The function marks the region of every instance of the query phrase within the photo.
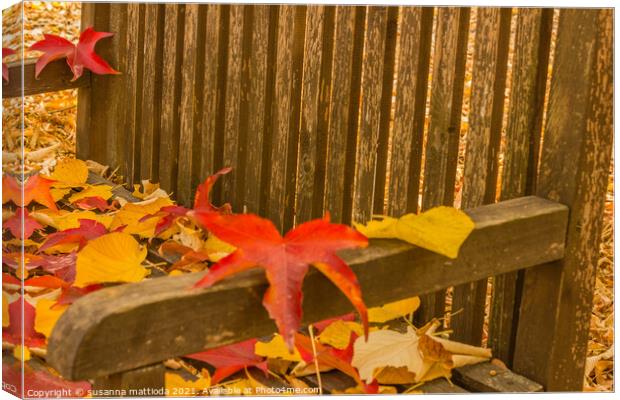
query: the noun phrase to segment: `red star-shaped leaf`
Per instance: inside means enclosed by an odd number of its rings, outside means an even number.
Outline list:
[[[115,70],[95,52],[95,45],[101,39],[112,36],[113,33],[95,31],[91,26],[81,33],[78,43],[75,45],[71,42],[59,36],[48,34],[44,34],[45,39],[34,43],[29,49],[41,51],[45,54],[39,57],[35,66],[35,76],[37,78],[46,65],[55,60],[67,57],[67,63],[73,73],[73,80],[77,80],[83,73],[84,67],[96,74],[120,74]]]
[[[29,177],[24,184],[19,183],[13,176],[5,175],[2,180],[3,200],[3,204],[10,201],[21,207],[28,206],[30,202],[34,201],[52,210],[58,211],[57,207],[50,193],[50,187],[55,181],[36,175]],[[23,191],[23,201],[22,198],[22,189]]]
[[[4,227],[8,229],[14,237],[18,238],[22,238],[22,233],[24,240],[29,238],[35,230],[43,229],[43,226],[38,223],[34,218],[30,217],[27,209],[21,207],[16,210],[15,214],[8,219],[4,223]],[[23,233],[22,230],[22,221],[23,223]]]
[[[2,74],[3,78],[7,83],[9,80],[9,72],[8,67],[3,61],[2,63]],[[16,53],[13,49],[3,47],[2,50],[2,56],[3,60],[6,57]]]
[[[185,357],[203,361],[215,366],[216,370],[211,380],[211,384],[214,385],[236,372],[248,367],[253,366],[267,372],[267,364],[264,358],[255,354],[255,345],[258,339],[250,339],[245,341],[212,349],[202,352],[192,354]]]
[[[295,330],[299,329],[302,313],[302,283],[310,265],[314,265],[346,295],[360,314],[366,331],[368,326],[366,307],[362,299],[360,287],[353,271],[336,255],[336,251],[347,248],[364,247],[368,244],[367,238],[348,226],[330,223],[328,217],[307,222],[290,231],[283,238],[270,220],[264,219],[252,214],[234,215],[225,215],[208,212],[194,211],[192,214],[197,221],[222,240],[234,246],[238,249],[212,267],[207,275],[195,285],[199,287],[207,287],[231,275],[251,268],[260,267],[265,269],[269,287],[262,302],[274,320],[289,349],[293,348]]]

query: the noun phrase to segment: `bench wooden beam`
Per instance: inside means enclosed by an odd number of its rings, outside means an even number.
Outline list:
[[[71,81],[74,76],[64,59],[54,61],[47,65],[40,75],[39,78],[35,79],[35,69],[36,59],[25,59],[23,67],[24,69],[24,80],[23,95],[30,95],[89,86],[90,84],[90,72],[85,70],[82,76],[75,81]],[[21,77],[22,71],[22,61],[8,63],[9,69],[9,83],[2,81],[2,98],[7,98],[22,97]]]
[[[267,285],[262,270],[253,270],[222,282],[209,289],[192,289],[192,285],[205,273],[150,279],[139,283],[121,285],[100,290],[77,301],[64,313],[56,325],[49,341],[48,362],[67,379],[76,380],[108,375],[155,363],[170,358],[254,337],[265,336],[277,330],[260,301]],[[358,275],[367,306],[376,306],[407,297],[432,292],[442,288],[541,264],[563,258],[568,209],[560,204],[534,197],[526,197],[468,210],[469,214],[476,224],[476,228],[462,246],[459,258],[453,260],[397,240],[373,240],[367,249],[344,252],[340,254]],[[308,323],[350,312],[353,308],[343,295],[317,271],[311,270],[304,283],[304,321]]]

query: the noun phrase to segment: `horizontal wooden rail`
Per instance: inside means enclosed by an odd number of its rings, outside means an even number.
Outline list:
[[[59,91],[69,89],[90,86],[90,72],[85,70],[83,74],[79,79],[72,81],[73,75],[65,60],[63,59],[54,61],[47,65],[38,78],[35,79],[35,69],[36,59],[24,59],[24,95],[31,95],[48,92]],[[9,68],[9,82],[2,81],[2,98],[9,98],[20,97],[22,94],[21,79],[22,67],[21,60],[8,64]]]
[[[222,282],[209,289],[193,289],[192,285],[205,273],[151,279],[139,283],[122,285],[101,290],[76,301],[60,318],[49,340],[47,361],[67,379],[76,380],[99,377],[155,363],[169,358],[272,333],[277,329],[260,303],[267,285],[261,270],[253,270]],[[477,226],[461,248],[459,257],[453,260],[397,240],[373,240],[367,249],[342,252],[341,255],[357,274],[367,306],[375,306],[407,297],[432,292],[439,289],[553,261],[563,258],[568,209],[560,204],[534,197],[524,197],[467,211]],[[345,297],[317,271],[311,269],[304,283],[304,321],[308,323],[350,312],[352,307]]]

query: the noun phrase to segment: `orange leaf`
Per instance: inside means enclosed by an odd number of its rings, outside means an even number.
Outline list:
[[[54,211],[58,210],[50,192],[50,187],[55,181],[36,175],[29,177],[24,184],[20,184],[16,179],[11,176],[5,175],[2,180],[3,198],[3,204],[10,201],[21,207],[28,206],[32,200]],[[23,191],[23,202],[22,199],[22,189]]]

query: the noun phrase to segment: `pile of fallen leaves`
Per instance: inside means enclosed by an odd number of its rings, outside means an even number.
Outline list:
[[[346,393],[397,392],[396,384],[403,390],[412,390],[423,382],[440,377],[449,378],[453,367],[489,360],[490,350],[451,342],[436,332],[438,324],[433,322],[417,330],[411,324],[411,315],[419,305],[419,299],[413,298],[367,310],[355,274],[335,253],[340,249],[367,246],[367,237],[398,238],[455,259],[461,245],[474,228],[473,222],[463,212],[447,207],[439,207],[418,215],[409,214],[398,219],[385,217],[354,228],[329,222],[329,217],[303,223],[282,236],[270,221],[251,214],[231,214],[229,205],[216,207],[210,203],[209,194],[216,181],[231,170],[226,168],[209,177],[198,187],[192,210],[178,205],[158,185],[144,180],[131,194],[92,176],[99,166],[72,158],[60,160],[50,175],[32,174],[23,182],[9,174],[3,176],[3,348],[13,351],[13,358],[26,361],[25,380],[37,388],[90,388],[89,382],[65,382],[45,365],[46,345],[55,324],[69,306],[81,297],[110,286],[140,281],[165,274],[171,275],[210,270],[196,286],[209,286],[224,278],[250,268],[264,267],[270,285],[262,302],[278,327],[279,333],[265,340],[255,339],[194,354],[166,363],[174,370],[167,373],[167,384],[171,394],[184,388],[200,389],[200,393],[225,388],[235,394],[257,394],[256,389],[264,386],[247,368],[254,367],[299,387],[304,376],[336,369],[350,377],[353,383]],[[300,332],[302,287],[303,279],[310,265],[317,268],[349,298],[358,312],[360,322],[351,314],[316,324],[305,333]],[[19,364],[4,363],[3,372],[5,380],[19,376]],[[409,325],[406,332],[395,331],[388,322],[403,318]],[[155,260],[147,258],[148,246],[156,248],[161,258]],[[188,360],[204,363],[199,372]]]

